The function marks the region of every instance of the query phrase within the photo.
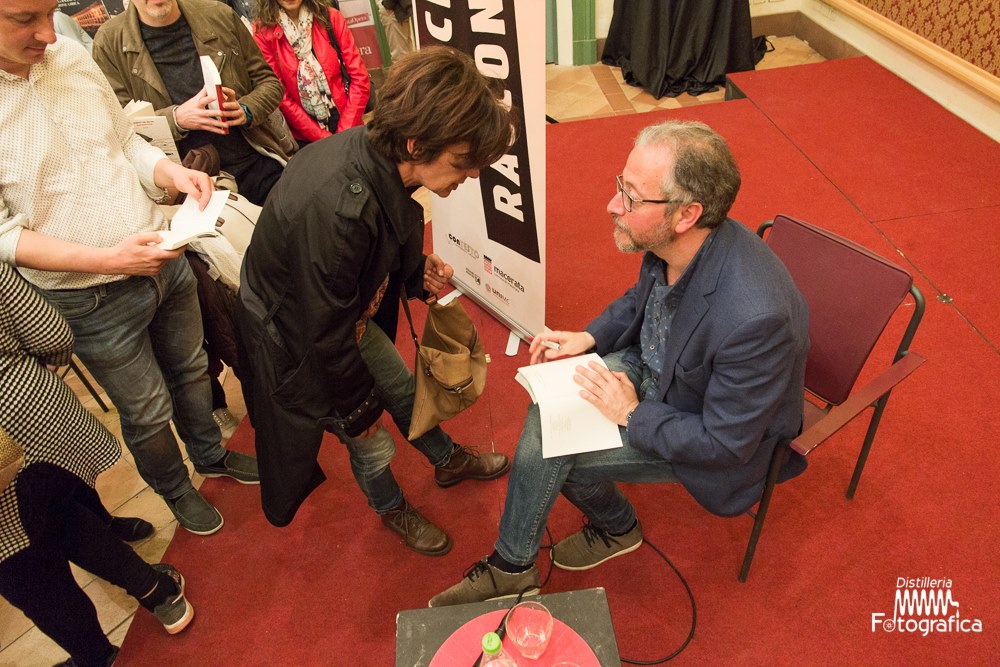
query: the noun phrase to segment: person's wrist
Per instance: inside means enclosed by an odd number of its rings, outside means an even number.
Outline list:
[[[242,103],[238,103],[244,112],[246,119],[245,124],[248,128],[252,123],[253,116],[250,111],[246,105]]]
[[[172,116],[174,124],[178,131],[183,132],[187,130],[182,126],[177,117],[177,111],[178,105],[174,105],[172,109]]]

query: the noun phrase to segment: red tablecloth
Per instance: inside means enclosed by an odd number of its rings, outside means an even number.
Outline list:
[[[455,631],[441,646],[431,661],[429,667],[470,667],[481,653],[482,639],[485,634],[495,630],[501,621],[507,610],[497,610],[477,617],[467,622]],[[545,653],[536,660],[528,660],[519,654],[508,638],[503,639],[504,650],[515,659],[520,667],[546,667],[561,661],[571,661],[582,667],[600,667],[599,661],[590,647],[574,630],[558,619],[553,618],[553,634]]]

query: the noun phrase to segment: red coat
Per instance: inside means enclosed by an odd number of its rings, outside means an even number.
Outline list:
[[[331,25],[342,51],[347,70],[351,78],[350,97],[345,96],[340,66],[336,50],[330,43],[325,27],[317,19],[312,22],[312,39],[313,51],[325,74],[336,106],[341,113],[337,132],[362,124],[362,116],[369,97],[370,81],[365,65],[344,17],[338,10],[330,9]],[[301,141],[316,141],[332,134],[306,113],[302,105],[297,80],[298,60],[280,25],[266,26],[257,25],[254,37],[264,57],[284,86],[284,95],[279,107],[286,119],[295,138]]]

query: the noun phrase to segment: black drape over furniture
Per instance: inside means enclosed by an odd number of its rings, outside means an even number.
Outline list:
[[[727,73],[754,69],[754,62],[749,5],[746,0],[615,0],[608,38],[602,56],[603,63],[621,68],[624,79],[628,84],[641,86],[657,98],[665,96],[673,97],[685,92],[695,95],[711,91],[724,84]]]

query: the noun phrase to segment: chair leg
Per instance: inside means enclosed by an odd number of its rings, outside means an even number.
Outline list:
[[[93,386],[90,382],[85,374],[80,367],[76,364],[75,359],[70,358],[69,367],[77,375],[81,382],[95,400],[104,413],[108,413],[109,409]]]
[[[746,583],[755,551],[779,475],[788,457],[789,451],[788,443],[779,443],[770,466],[757,512],[754,516],[754,524],[742,564],[739,576],[739,582]]]
[[[889,397],[889,393],[886,393],[875,402],[873,414],[869,425],[863,445],[859,454],[853,474],[846,495],[847,499],[853,499],[873,443],[874,438]]]

